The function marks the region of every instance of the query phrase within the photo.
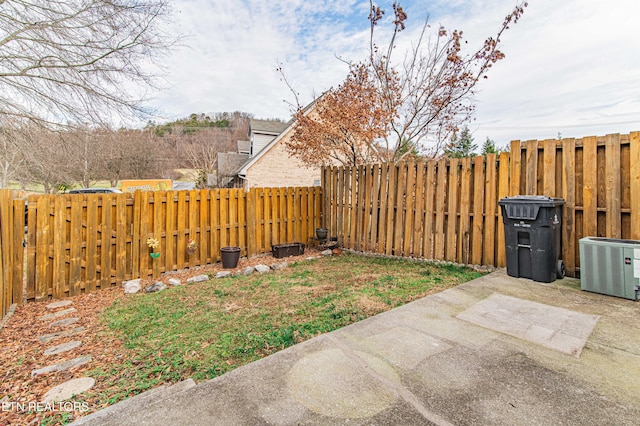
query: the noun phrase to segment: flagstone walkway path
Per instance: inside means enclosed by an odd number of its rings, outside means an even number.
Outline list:
[[[71,300],[60,300],[49,304],[45,307],[51,312],[42,316],[37,321],[49,321],[49,328],[52,332],[40,336],[39,340],[43,347],[42,356],[44,367],[32,370],[31,376],[37,376],[72,369],[89,363],[92,359],[90,355],[85,355],[66,359],[52,363],[47,362],[47,358],[56,355],[62,355],[82,346],[81,337],[86,328],[77,325],[81,318],[72,315],[77,314],[77,309],[72,307],[73,303]],[[46,393],[42,402],[46,403],[65,400],[88,390],[95,384],[95,379],[87,377],[80,377],[59,384],[52,388]],[[63,343],[55,343],[60,340],[74,335],[74,339]]]

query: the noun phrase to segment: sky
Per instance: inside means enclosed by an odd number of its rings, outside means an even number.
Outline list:
[[[165,59],[168,89],[157,94],[151,105],[166,119],[182,118],[192,113],[234,111],[249,112],[256,118],[290,118],[295,97],[276,69],[281,67],[288,82],[295,90],[302,105],[310,102],[316,95],[341,82],[349,69],[343,60],[357,60],[366,58],[369,38],[368,0],[281,0],[270,2],[262,0],[174,0],[175,17],[173,30],[186,36],[182,44]],[[478,87],[474,120],[468,124],[477,144],[489,137],[502,147],[512,140],[544,139],[561,137],[578,137],[640,131],[640,27],[637,23],[640,5],[636,0],[530,0],[523,17],[502,36],[501,49],[507,57],[495,65]],[[401,2],[408,14],[407,28],[398,42],[398,50],[408,45],[427,17],[434,31],[440,26],[462,30],[469,47],[477,49],[488,36],[495,35],[505,17],[516,4],[514,0],[406,0]],[[386,10],[391,14],[391,4],[379,3]]]

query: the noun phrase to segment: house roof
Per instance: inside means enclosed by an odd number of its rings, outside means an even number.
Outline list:
[[[248,160],[238,169],[237,174],[241,176],[246,175],[247,170],[264,155],[276,144],[282,139],[282,137],[292,130],[294,128],[296,121],[293,119],[286,123],[278,123],[284,126],[284,127],[278,134],[276,138],[275,138],[265,146],[255,155]],[[316,99],[309,103],[303,110],[305,115],[312,111],[314,108],[318,99]],[[257,121],[264,121],[262,120],[254,120]]]
[[[250,141],[244,141],[238,140],[237,143],[237,152],[242,154],[251,152],[250,151]]]
[[[218,153],[217,160],[217,167],[219,174],[227,175],[233,175],[246,161],[248,157],[248,154],[230,152],[228,153]]]
[[[277,135],[281,133],[288,127],[289,127],[289,123],[271,120],[264,120],[250,119],[250,131],[254,133],[259,133],[266,134]]]

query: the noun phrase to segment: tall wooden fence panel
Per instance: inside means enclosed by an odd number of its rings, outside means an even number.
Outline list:
[[[506,258],[501,211],[497,203],[503,197],[517,195],[545,195],[565,199],[562,239],[562,254],[569,277],[579,274],[579,239],[585,236],[640,239],[640,131],[627,135],[616,134],[576,139],[512,142],[510,152],[462,159],[445,159],[352,167],[328,167],[323,170],[323,187],[325,203],[324,224],[345,247],[362,251],[401,256],[443,260],[466,264],[505,266]]]
[[[162,272],[214,263],[220,260],[220,248],[226,246],[239,246],[243,255],[253,255],[271,251],[271,245],[290,242],[308,243],[321,222],[322,200],[320,187],[300,188],[254,188],[248,192],[238,189],[143,192],[122,194],[30,195],[27,201],[27,231],[25,235],[25,199],[16,199],[12,191],[0,190],[0,304],[3,316],[11,303],[21,303],[25,294],[27,300],[56,299],[118,285],[125,280],[153,275],[155,270]],[[160,256],[155,266],[147,241],[150,237],[158,240]],[[194,253],[188,250],[189,243],[197,245]]]
[[[22,277],[15,266],[22,263],[23,259],[22,254],[22,238],[24,227],[24,202],[18,198],[23,195],[18,191],[3,189],[0,192],[0,319],[4,317],[10,307],[14,303],[20,303],[22,299]]]

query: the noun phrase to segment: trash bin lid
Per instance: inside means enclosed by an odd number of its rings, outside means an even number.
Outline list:
[[[564,200],[561,198],[555,198],[547,196],[541,195],[516,195],[518,196],[506,197],[499,200],[499,205],[516,203],[518,204],[523,203],[532,204],[530,203],[538,204],[543,207],[553,207],[564,204]]]
[[[555,198],[547,196],[535,195],[536,196],[526,195],[517,195],[519,196],[506,197],[499,200],[498,204],[504,207],[506,215],[509,219],[520,219],[535,220],[538,214],[539,208],[554,208],[558,206],[564,205],[564,200],[560,198]]]

